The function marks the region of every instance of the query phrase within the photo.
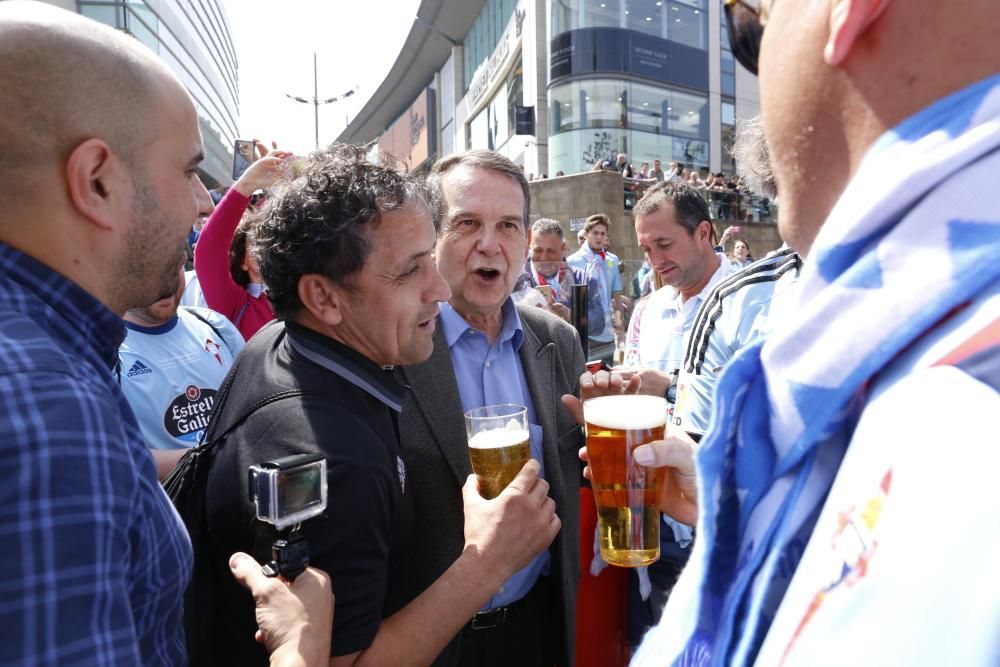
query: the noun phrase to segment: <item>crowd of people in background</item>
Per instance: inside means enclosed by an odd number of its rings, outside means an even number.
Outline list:
[[[770,213],[751,208],[750,204],[743,205],[739,203],[744,196],[748,201],[755,196],[739,174],[713,173],[707,168],[674,161],[664,170],[660,159],[654,159],[651,166],[649,162],[641,162],[637,168],[634,162],[630,162],[626,153],[618,153],[614,160],[602,159],[595,162],[591,171],[605,171],[621,174],[626,180],[626,188],[633,192],[639,192],[652,183],[665,181],[686,183],[699,190],[705,192],[708,200],[719,203],[715,210],[717,217],[724,219],[744,219],[748,221],[759,221]],[[548,180],[548,174],[528,174],[528,181]],[[567,175],[562,171],[557,171],[554,176],[559,177]],[[767,206],[768,197],[763,197],[763,208]]]
[[[709,203],[714,217],[721,220],[737,220],[749,222],[765,221],[772,217],[771,198],[752,192],[740,174],[713,173],[707,168],[674,161],[664,170],[660,159],[654,159],[651,168],[649,162],[640,162],[638,169],[625,153],[618,153],[614,160],[604,159],[595,162],[591,171],[604,171],[618,173],[624,178],[625,207],[631,209],[647,188],[658,182],[685,183],[700,191]]]

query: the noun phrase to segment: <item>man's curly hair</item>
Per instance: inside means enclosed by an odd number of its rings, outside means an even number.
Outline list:
[[[382,212],[398,210],[415,199],[430,210],[423,184],[397,170],[393,158],[386,158],[379,165],[369,161],[363,148],[351,145],[335,144],[325,150],[311,155],[301,174],[270,198],[253,228],[254,251],[277,318],[288,320],[303,308],[298,293],[299,278],[312,272],[325,276],[335,283],[350,289],[352,276],[361,270],[371,251],[371,232],[380,225]]]

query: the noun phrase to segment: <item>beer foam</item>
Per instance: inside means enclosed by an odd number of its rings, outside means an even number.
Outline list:
[[[508,424],[508,427],[482,431],[474,435],[469,442],[469,447],[479,449],[488,449],[506,447],[514,445],[525,441],[529,439],[529,433],[518,425],[516,429],[512,429]]]
[[[638,395],[612,395],[587,400],[584,404],[585,419],[588,423],[606,428],[622,430],[637,430],[657,428],[665,425],[667,417],[667,405],[665,399],[656,396]]]

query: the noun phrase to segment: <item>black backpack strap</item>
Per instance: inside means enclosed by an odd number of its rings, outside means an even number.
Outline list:
[[[244,422],[257,411],[275,402],[300,396],[321,396],[320,392],[312,392],[300,390],[288,390],[269,395],[259,400],[242,413],[240,417],[235,420],[221,433],[210,437],[206,433],[206,441],[198,447],[207,447],[212,446],[219,441],[223,439]]]
[[[239,354],[233,350],[233,349],[225,334],[219,329],[208,319],[199,313],[197,307],[182,307],[186,312],[192,315],[209,327],[226,347],[234,358]],[[237,334],[241,336],[237,328]],[[237,326],[233,323],[234,328]]]
[[[183,488],[184,480],[197,474],[198,462],[207,457],[219,442],[239,425],[246,421],[254,412],[276,401],[303,395],[320,395],[315,392],[306,392],[299,390],[289,390],[272,394],[256,402],[246,410],[220,434],[216,435],[219,424],[221,411],[214,408],[202,442],[185,452],[174,467],[161,482],[164,489],[169,497],[174,501]],[[216,397],[214,407],[223,406],[231,390],[244,356],[238,355]]]
[[[225,338],[220,330],[215,326],[205,317],[198,313],[196,309],[186,307],[185,312],[189,313],[211,328],[214,333],[224,342]]]
[[[176,494],[180,489],[184,479],[197,473],[199,462],[212,452],[228,435],[256,412],[270,404],[287,399],[302,396],[321,396],[320,392],[313,392],[298,390],[288,390],[269,395],[258,401],[248,408],[219,434],[215,435],[214,431],[217,427],[216,413],[213,413],[204,441],[186,452],[174,467],[162,481],[162,485],[168,496],[174,499]],[[222,393],[215,405],[220,405],[226,393]],[[227,383],[224,392],[228,390],[231,383]]]

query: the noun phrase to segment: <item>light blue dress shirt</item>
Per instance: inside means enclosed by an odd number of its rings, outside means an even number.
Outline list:
[[[590,339],[599,342],[610,342],[615,340],[615,334],[613,324],[613,293],[622,291],[621,275],[618,268],[619,260],[617,256],[607,251],[603,259],[589,247],[589,243],[584,243],[579,250],[567,257],[566,261],[573,268],[586,275],[592,270],[592,265],[600,266],[604,289],[601,297],[605,313],[605,324],[604,329],[599,335],[591,335]]]
[[[464,318],[447,303],[440,303],[440,322],[455,372],[463,412],[488,405],[511,403],[526,406],[529,424],[531,456],[541,464],[541,474],[544,479],[544,461],[542,453],[542,434],[518,353],[524,337],[519,316],[512,300],[508,298],[502,309],[503,320],[501,332],[491,346],[485,334],[471,327]],[[491,609],[510,604],[524,597],[532,588],[540,574],[548,575],[550,564],[550,553],[546,549],[530,563],[505,582],[500,592],[482,608]]]

